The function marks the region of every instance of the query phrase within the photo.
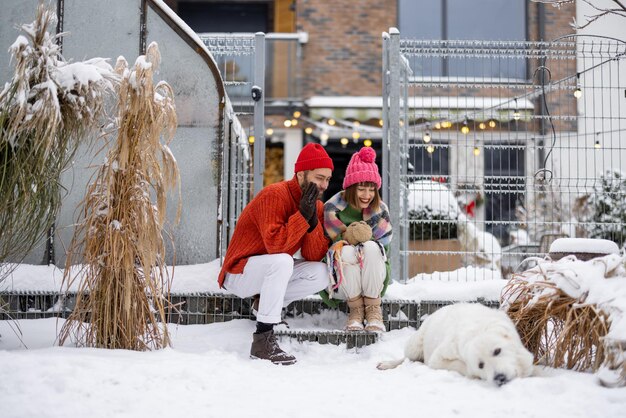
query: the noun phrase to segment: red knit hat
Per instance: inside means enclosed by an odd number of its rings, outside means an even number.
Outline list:
[[[326,151],[319,143],[309,143],[303,148],[299,154],[295,165],[294,172],[297,172],[322,168],[328,168],[332,170],[334,169],[333,163]]]
[[[370,147],[364,147],[352,156],[347,168],[343,183],[343,188],[345,189],[351,185],[363,182],[371,182],[376,184],[378,189],[380,189],[382,184],[381,179],[376,162],[376,151]]]

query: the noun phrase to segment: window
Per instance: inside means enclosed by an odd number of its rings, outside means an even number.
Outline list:
[[[270,27],[270,3],[250,3],[238,2],[234,3],[222,2],[203,2],[181,1],[178,4],[178,14],[196,33],[213,32],[267,32]]]
[[[515,211],[517,204],[524,201],[525,185],[525,151],[520,146],[507,148],[507,144],[501,143],[484,149],[485,176],[486,219],[487,223],[486,230],[498,238],[503,245],[508,245],[509,236],[508,232],[511,228],[510,224],[496,222],[500,221],[516,221]]]
[[[437,143],[424,144],[420,138],[415,143],[410,145],[409,150],[409,161],[412,167],[408,174],[414,175],[416,180],[427,179],[431,179],[435,181],[440,181],[450,174],[449,161],[449,144],[441,142]]]
[[[399,0],[399,27],[402,38],[407,39],[438,40],[526,41],[527,24],[526,0]],[[426,57],[414,60],[411,64],[416,76],[431,77],[449,76],[526,78],[526,64],[524,60],[509,60],[503,62],[493,58],[473,58],[459,57],[449,58],[438,56]]]

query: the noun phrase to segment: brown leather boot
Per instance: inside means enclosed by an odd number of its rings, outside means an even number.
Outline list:
[[[273,330],[270,330],[259,334],[255,333],[253,335],[253,342],[251,347],[250,356],[253,359],[259,359],[268,360],[277,365],[291,365],[296,363],[297,361],[295,357],[283,351],[278,344],[275,336]]]
[[[383,322],[383,318],[381,304],[381,298],[372,298],[364,297],[365,313],[365,324],[366,322],[365,330],[375,332],[385,332],[386,330],[385,326]]]
[[[347,301],[347,304],[349,308],[349,314],[345,328],[346,331],[362,331],[364,328],[364,320],[365,310],[362,296],[358,296]]]

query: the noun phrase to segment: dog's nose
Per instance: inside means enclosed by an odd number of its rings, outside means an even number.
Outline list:
[[[507,382],[507,379],[505,375],[501,373],[499,373],[494,376],[494,382],[499,386],[501,386]]]

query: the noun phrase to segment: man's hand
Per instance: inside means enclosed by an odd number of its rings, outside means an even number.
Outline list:
[[[302,215],[308,222],[310,226],[309,230],[306,232],[310,232],[318,225],[318,221],[316,205],[318,193],[317,186],[313,183],[309,183],[309,184],[302,194],[300,202],[299,209]]]

